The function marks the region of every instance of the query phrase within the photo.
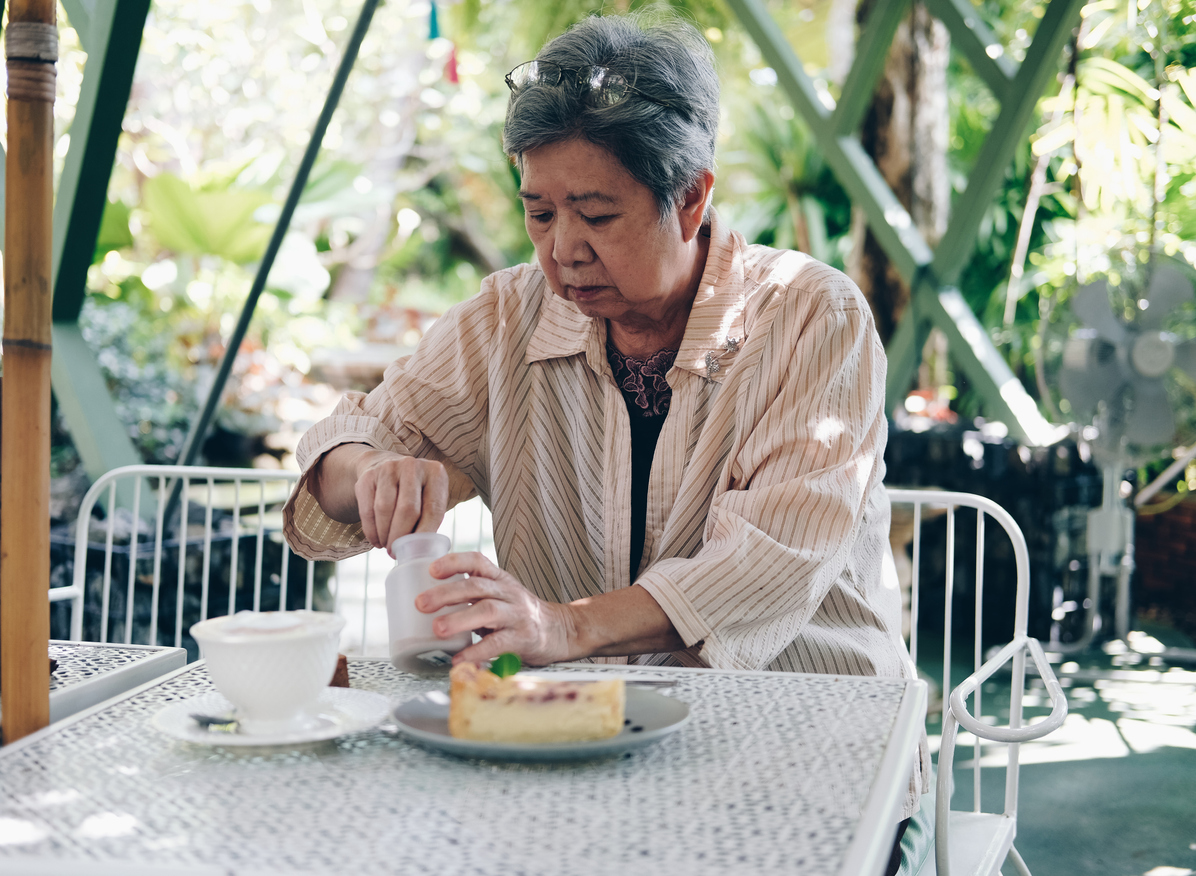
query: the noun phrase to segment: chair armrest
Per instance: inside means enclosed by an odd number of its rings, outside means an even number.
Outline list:
[[[950,708],[958,723],[976,736],[993,741],[1008,743],[1019,743],[1041,738],[1059,727],[1067,716],[1067,702],[1060,684],[1055,676],[1037,639],[1021,635],[1011,642],[956,687],[950,694]],[[965,700],[978,686],[1023,649],[1028,650],[1046,687],[1052,706],[1051,714],[1041,721],[1031,726],[1016,728],[1005,728],[995,727],[982,723],[967,710]]]
[[[949,696],[950,708],[945,711],[938,764],[936,811],[936,865],[938,876],[951,876],[947,837],[950,818],[950,803],[953,781],[955,743],[959,727],[964,727],[978,737],[999,742],[1017,744],[1045,736],[1061,725],[1067,714],[1067,703],[1061,687],[1049,665],[1039,642],[1029,636],[1019,636],[955,688]],[[1047,718],[1029,727],[999,728],[984,724],[966,710],[965,699],[1008,661],[1014,660],[1014,678],[1022,678],[1024,650],[1029,651],[1045,684],[1052,703],[1052,712]],[[1017,757],[1015,748],[1011,754],[1010,772],[1006,777],[1006,816],[1016,817],[1017,785]]]

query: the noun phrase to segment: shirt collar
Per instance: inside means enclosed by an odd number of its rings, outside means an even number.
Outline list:
[[[706,262],[675,365],[721,384],[726,372],[744,343],[745,299],[742,237],[725,226],[716,212],[711,210],[710,241]]]
[[[712,209],[710,224],[700,233],[709,233],[710,241],[705,266],[675,364],[702,377],[721,383],[726,370],[743,345],[745,300],[742,238],[729,230]],[[544,297],[539,319],[525,353],[526,363],[584,353],[591,368],[600,373],[609,369],[605,354],[606,320],[586,317],[573,303],[557,297],[544,281],[541,293]]]

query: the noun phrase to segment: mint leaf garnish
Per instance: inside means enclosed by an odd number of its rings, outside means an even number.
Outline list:
[[[520,671],[522,665],[520,657],[516,653],[507,652],[495,658],[490,664],[489,671],[500,677],[505,677],[513,675]]]

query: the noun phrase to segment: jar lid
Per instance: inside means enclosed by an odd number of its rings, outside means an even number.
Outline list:
[[[431,532],[417,532],[395,539],[391,546],[391,552],[397,564],[401,564],[420,559],[433,560],[448,553],[451,546],[451,539],[443,534]]]

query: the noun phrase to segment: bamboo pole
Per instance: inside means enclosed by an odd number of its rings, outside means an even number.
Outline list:
[[[8,81],[8,152],[6,164],[3,359],[4,385],[0,445],[0,718],[5,742],[11,742],[49,724],[49,469],[52,216],[53,198],[53,110],[57,51],[56,6],[54,0],[10,0],[6,45]]]

